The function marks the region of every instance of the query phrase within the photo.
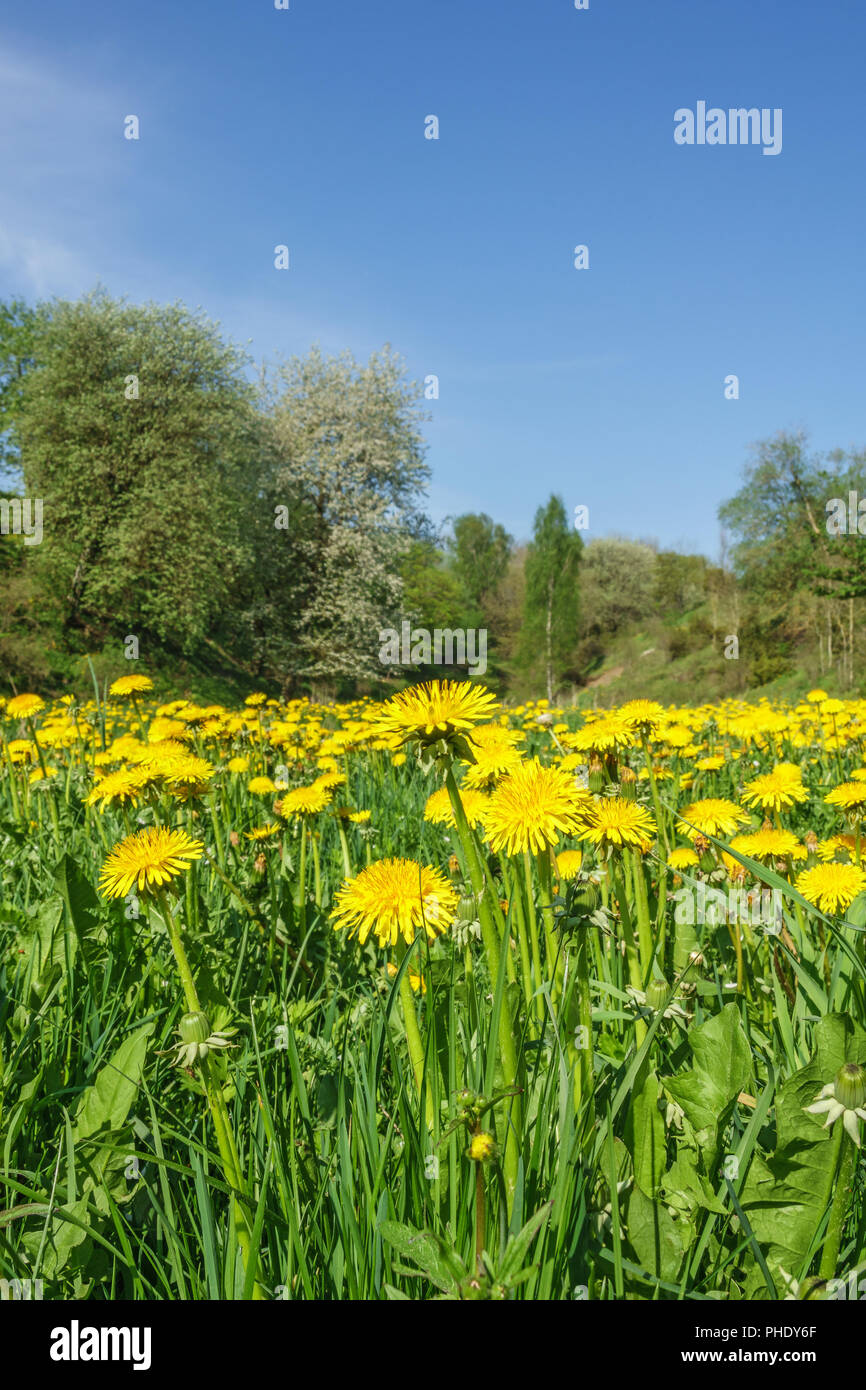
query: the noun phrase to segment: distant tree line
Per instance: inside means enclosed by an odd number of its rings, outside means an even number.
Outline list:
[[[733,547],[717,563],[622,537],[581,540],[560,497],[552,496],[535,513],[531,539],[519,543],[487,513],[464,514],[437,528],[427,516],[423,394],[388,346],[361,364],[349,354],[329,358],[318,351],[258,369],[210,320],[179,305],[130,305],[99,290],[77,301],[0,304],[0,659],[5,687],[66,690],[90,664],[114,672],[125,656],[194,684],[214,678],[289,693],[351,695],[426,676],[466,673],[432,666],[382,666],[380,632],[406,623],[425,631],[484,629],[488,635],[488,682],[503,692],[567,697],[592,680],[624,633],[651,632],[673,662],[699,647],[718,652],[733,633],[746,654],[734,683],[761,685],[800,662],[849,686],[858,680],[858,614],[866,588],[866,472],[862,453],[811,456],[802,437],[782,435],[759,446],[736,496],[720,512]],[[38,543],[19,524],[21,499],[41,501],[42,533]]]

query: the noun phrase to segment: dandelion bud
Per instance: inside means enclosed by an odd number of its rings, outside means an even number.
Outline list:
[[[449,876],[452,880],[461,877],[460,863],[456,854],[452,854],[449,856],[447,868]]]
[[[814,831],[808,830],[804,836],[804,842],[809,854],[816,854],[818,845],[818,837]]]
[[[647,1006],[657,1011],[663,1006],[669,993],[669,988],[668,984],[664,978],[654,978],[648,985],[646,991],[646,1000]]]
[[[605,783],[605,779],[603,765],[599,760],[594,758],[589,765],[588,781],[590,793],[598,794],[603,790]]]
[[[834,1080],[834,1091],[836,1099],[847,1110],[861,1109],[866,1103],[866,1068],[853,1063],[845,1063],[838,1072]]]
[[[211,1036],[211,1025],[205,1013],[199,1011],[184,1014],[180,1020],[179,1031],[183,1044],[204,1043]]]
[[[598,885],[590,881],[582,887],[576,894],[574,900],[575,905],[589,913],[597,909],[602,899]]]
[[[636,775],[632,769],[624,766],[619,769],[620,794],[623,799],[634,801],[636,798]]]
[[[698,834],[693,838],[693,847],[699,858],[699,866],[702,871],[706,873],[711,873],[716,869],[716,864],[713,856],[710,842],[705,836]]]

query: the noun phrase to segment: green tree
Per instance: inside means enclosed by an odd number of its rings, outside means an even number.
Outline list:
[[[33,365],[34,338],[38,311],[19,299],[0,304],[0,475],[17,475],[20,471],[20,460],[14,435],[13,426],[20,404],[23,379],[27,369]]]
[[[458,580],[447,565],[448,557],[432,538],[425,537],[411,541],[402,559],[400,570],[403,586],[403,617],[429,629],[457,627],[464,599]]]
[[[405,379],[402,361],[386,347],[362,366],[349,353],[327,358],[316,348],[303,358],[294,357],[271,375],[268,390],[274,440],[258,490],[264,513],[256,574],[261,575],[261,587],[273,589],[282,575],[287,597],[281,612],[275,609],[269,660],[278,664],[286,680],[314,681],[322,688],[334,682],[381,677],[379,630],[400,624],[403,587],[400,567],[412,541],[428,532],[421,505],[429,471],[424,461],[419,387]],[[272,506],[285,505],[289,514],[289,531],[274,529]]]
[[[525,570],[526,588],[522,639],[525,658],[531,663],[541,660],[548,699],[552,701],[574,658],[578,640],[579,606],[578,575],[583,545],[578,533],[571,528],[565,507],[560,497],[552,495],[547,504],[537,510],[534,521],[533,540],[528,547]]]
[[[857,629],[855,601],[866,594],[866,574],[858,526],[848,529],[848,493],[866,494],[866,455],[838,450],[825,455],[809,452],[804,434],[781,433],[758,444],[744,472],[744,482],[737,494],[720,508],[718,516],[734,537],[732,564],[748,603],[745,620],[755,636],[751,644],[761,669],[783,670],[790,649],[811,631],[817,640],[819,673],[838,665],[842,677],[852,683]],[[836,533],[834,523],[844,509],[845,529]]]
[[[687,554],[671,551],[660,551],[656,556],[654,568],[654,602],[662,613],[681,614],[694,609],[705,600],[707,588],[707,560],[702,556]]]
[[[227,601],[244,558],[243,520],[251,465],[255,465],[260,427],[252,389],[244,376],[245,358],[222,340],[216,326],[179,305],[131,305],[98,291],[76,302],[54,301],[38,305],[31,318],[4,320],[8,338],[0,355],[6,371],[9,435],[27,497],[43,499],[44,540],[26,554],[44,607],[61,628],[68,645],[94,646],[109,637],[137,636],[144,656],[148,639],[185,652],[196,648]]]
[[[477,626],[484,622],[491,601],[505,577],[513,540],[502,525],[494,522],[487,514],[468,513],[457,517],[453,524],[453,537],[450,547],[453,571],[463,592],[467,619],[465,626]]]
[[[586,548],[583,565],[583,607],[586,630],[604,634],[616,632],[629,623],[645,619],[654,608],[657,557],[654,548],[642,542],[614,536],[595,539]]]

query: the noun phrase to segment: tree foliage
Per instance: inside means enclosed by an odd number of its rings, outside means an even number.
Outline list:
[[[537,510],[534,522],[533,540],[527,549],[523,647],[528,660],[540,660],[548,699],[553,700],[555,692],[570,670],[577,649],[579,612],[578,574],[583,546],[580,535],[572,529],[562,498],[552,495],[546,505]]]
[[[26,497],[43,500],[44,538],[29,558],[41,600],[67,637],[88,644],[112,634],[152,638],[184,651],[200,641],[228,596],[243,557],[242,515],[258,449],[258,421],[241,353],[221,340],[216,326],[177,305],[132,306],[97,293],[75,303],[56,301],[40,306],[27,327],[29,362],[17,381],[10,427]]]
[[[317,349],[282,365],[269,381],[267,401],[271,438],[257,492],[255,609],[261,591],[269,597],[266,622],[260,613],[254,625],[258,642],[268,654],[268,665],[294,677],[326,681],[381,676],[378,633],[383,626],[399,625],[402,599],[401,564],[410,547],[427,529],[421,506],[429,474],[420,427],[419,387],[406,381],[401,360],[387,348],[360,365],[350,354],[327,358]],[[275,526],[275,508],[288,509],[288,531]]]

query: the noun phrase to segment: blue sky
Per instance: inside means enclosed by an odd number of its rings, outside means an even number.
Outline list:
[[[553,491],[590,509],[589,537],[618,532],[717,555],[717,505],[736,490],[751,443],[783,429],[804,428],[816,449],[865,445],[863,92],[866,10],[848,0],[727,0],[592,0],[584,12],[567,0],[294,0],[281,12],[268,0],[148,0],[147,5],[43,0],[0,19],[0,294],[78,296],[100,281],[114,294],[200,305],[256,357],[348,348],[360,358],[389,341],[417,379],[438,374],[441,392],[427,427],[433,516],[485,509],[520,539],[529,535],[535,509]],[[676,146],[673,112],[703,100],[713,107],[783,108],[783,149],[774,157],[753,146]],[[290,246],[291,270],[274,270],[273,247]],[[590,269],[574,270],[573,247],[589,245]],[[140,140],[122,138],[127,114],[140,117]],[[740,400],[724,400],[724,377],[740,378]],[[426,115],[441,122],[438,142],[423,138]]]

